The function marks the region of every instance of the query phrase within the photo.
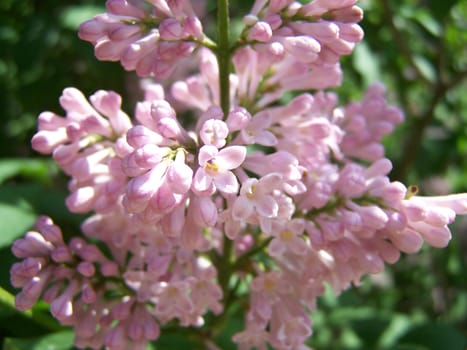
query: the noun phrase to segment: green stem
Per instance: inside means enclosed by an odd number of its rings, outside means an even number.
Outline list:
[[[240,270],[244,269],[246,263],[255,255],[262,251],[268,246],[272,239],[272,237],[270,237],[260,242],[258,242],[258,245],[238,258],[234,265],[234,269],[236,270]]]
[[[222,289],[224,297],[224,301],[227,298],[230,278],[232,274],[232,265],[231,258],[233,250],[233,242],[229,238],[225,237],[224,239],[223,250],[222,255],[219,260],[219,266],[217,266],[218,271],[219,275],[218,278],[220,286]]]
[[[230,103],[229,99],[230,97],[229,84],[230,66],[231,52],[229,48],[229,0],[218,0],[218,20],[217,24],[218,30],[218,39],[217,56],[219,72],[220,105],[224,113],[224,117],[226,118],[230,108]]]
[[[218,34],[218,40],[216,53],[218,62],[219,76],[220,102],[220,107],[222,108],[225,118],[227,117],[230,107],[230,103],[229,99],[230,93],[230,86],[229,81],[231,52],[229,48],[229,0],[218,0],[218,20],[217,24]],[[218,270],[218,279],[224,295],[224,300],[227,298],[230,278],[232,274],[232,263],[231,259],[233,251],[233,242],[225,236],[222,255],[216,259],[216,266]]]

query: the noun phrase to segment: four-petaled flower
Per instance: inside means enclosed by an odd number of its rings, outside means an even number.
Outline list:
[[[216,147],[212,145],[205,145],[200,148],[198,157],[199,167],[196,172],[192,184],[192,188],[198,195],[212,195],[216,189],[225,194],[237,194],[239,186],[237,178],[231,170],[239,167],[245,159],[246,155],[246,148],[243,146],[230,146],[220,150]]]

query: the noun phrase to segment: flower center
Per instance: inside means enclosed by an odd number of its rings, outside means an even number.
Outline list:
[[[264,281],[264,289],[270,291],[271,291],[275,290],[276,286],[276,284],[274,280],[267,278]]]
[[[246,197],[249,199],[251,199],[255,196],[254,195],[256,189],[256,185],[252,185],[250,188],[250,190],[246,193]]]
[[[286,241],[290,240],[293,236],[293,233],[289,230],[285,230],[280,233],[280,238],[285,241]]]
[[[213,173],[217,173],[219,169],[218,165],[212,162],[213,161],[208,161],[207,163],[206,161],[205,167],[206,171]]]

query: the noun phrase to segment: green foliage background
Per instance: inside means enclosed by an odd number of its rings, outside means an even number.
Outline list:
[[[9,283],[9,269],[14,260],[10,252],[10,244],[28,229],[40,213],[51,216],[68,232],[77,232],[82,217],[70,214],[65,210],[66,181],[52,161],[32,152],[29,141],[35,130],[36,117],[41,111],[49,110],[62,113],[57,101],[64,87],[75,86],[88,95],[99,89],[113,89],[124,96],[124,109],[131,114],[139,92],[134,74],[124,72],[118,63],[99,62],[94,57],[91,45],[78,39],[76,33],[79,23],[103,11],[103,1],[93,0],[62,1],[58,0],[0,0],[0,284],[0,347],[6,350],[27,349],[72,349],[72,332],[62,328],[49,316],[47,305],[39,304],[31,312],[19,313],[12,307],[14,290]],[[343,86],[337,90],[343,103],[360,98],[366,87],[376,81],[382,81],[387,85],[389,100],[406,110],[406,121],[386,142],[388,157],[394,162],[393,179],[420,186],[421,194],[430,195],[467,191],[467,0],[360,0],[359,5],[365,9],[365,18],[362,24],[366,34],[364,42],[358,45],[353,55],[343,59],[345,77]],[[360,286],[336,298],[330,291],[320,300],[318,310],[314,314],[314,334],[309,343],[316,349],[357,350],[464,350],[467,345],[467,220],[460,217],[452,227],[453,239],[448,248],[441,250],[425,248],[417,256],[405,256],[394,266],[389,266],[384,274],[365,279]],[[197,349],[190,339],[167,333],[151,349]],[[228,337],[242,327],[240,314],[232,313],[225,335],[217,341],[226,349],[234,349]],[[232,1],[232,11],[240,15],[245,14],[250,6],[250,1]],[[211,0],[208,4],[208,14],[213,14],[216,5]]]

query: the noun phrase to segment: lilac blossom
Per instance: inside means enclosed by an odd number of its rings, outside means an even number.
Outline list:
[[[66,201],[67,206],[71,212],[84,213],[92,210],[101,211],[107,210],[118,201],[126,182],[126,177],[120,168],[121,156],[126,150],[125,134],[132,125],[129,117],[121,109],[121,97],[113,91],[98,91],[89,98],[90,104],[81,92],[74,88],[66,88],[60,98],[60,103],[66,112],[64,118],[51,112],[43,112],[39,117],[39,130],[33,137],[31,142],[34,149],[45,154],[52,153],[54,159],[59,165],[71,178],[69,185],[70,194]]]
[[[162,1],[148,2],[148,8],[138,5],[126,0],[107,0],[106,5],[107,12],[96,16],[92,19],[82,23],[79,29],[79,35],[81,39],[91,42],[95,48],[95,54],[98,59],[109,61],[120,61],[125,70],[136,70],[137,74],[143,77],[152,75],[158,78],[167,78],[176,67],[173,63],[189,56],[195,48],[204,38],[201,22],[196,15],[189,1],[171,2]]]
[[[222,193],[229,194],[236,194],[239,188],[238,181],[234,174],[231,170],[239,167],[244,160],[246,155],[246,149],[242,146],[234,146],[226,147],[220,150],[216,147],[212,145],[205,145],[200,148],[198,160],[200,166],[194,175],[192,188],[196,193],[210,195],[217,189]]]
[[[168,86],[147,84],[144,99],[136,104],[133,121],[121,109],[121,97],[114,92],[99,90],[87,100],[79,90],[67,87],[59,99],[66,116],[43,111],[38,117],[38,131],[31,140],[34,150],[51,155],[70,179],[66,204],[71,212],[90,213],[79,234],[62,236],[61,230],[49,217],[39,217],[35,228],[13,243],[12,252],[20,261],[11,266],[11,285],[21,289],[15,300],[17,309],[28,310],[41,298],[50,304],[51,314],[62,324],[74,327],[77,348],[144,349],[148,343],[159,338],[168,324],[206,332],[231,311],[237,297],[245,302],[245,328],[231,337],[240,349],[305,350],[312,330],[311,312],[328,284],[336,294],[358,283],[365,275],[380,273],[386,264],[395,264],[403,253],[414,254],[426,243],[434,247],[445,247],[451,238],[449,227],[457,215],[467,215],[467,194],[432,197],[415,196],[411,188],[389,178],[393,163],[385,157],[382,141],[404,119],[401,110],[387,104],[383,85],[371,85],[361,101],[340,106],[336,94],[321,90],[341,84],[340,56],[350,54],[364,34],[358,24],[363,15],[355,0],[314,0],[304,4],[288,0],[257,0],[243,21],[244,27],[236,44],[228,46],[233,72],[227,65],[221,70],[221,49],[203,34],[202,26],[189,1],[150,0],[145,4],[123,0],[107,0],[105,12],[80,25],[79,37],[94,44],[97,59],[117,61],[140,76],[168,77],[197,46],[204,46],[195,60],[199,71]],[[282,104],[281,99],[285,93],[307,90]],[[204,340],[202,345],[217,350],[212,340]]]

